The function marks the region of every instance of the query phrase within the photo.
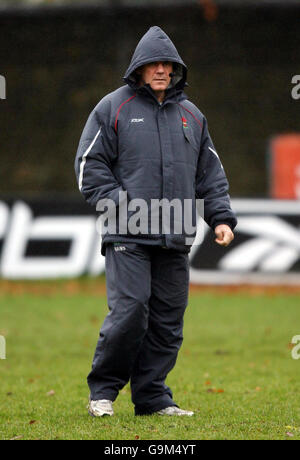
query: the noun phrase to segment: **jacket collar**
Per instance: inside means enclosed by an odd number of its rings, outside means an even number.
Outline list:
[[[177,103],[187,99],[188,98],[186,94],[181,90],[176,89],[176,87],[173,87],[166,90],[165,95],[164,101],[162,102],[161,106],[163,106],[169,103]],[[145,84],[145,85],[138,87],[133,88],[135,89],[136,93],[158,105],[160,105],[154,92],[150,86],[149,84]]]

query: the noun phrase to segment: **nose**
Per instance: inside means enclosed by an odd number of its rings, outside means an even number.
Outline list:
[[[156,71],[159,73],[163,73],[164,71],[164,67],[163,63],[159,62],[158,64],[157,62],[157,66]]]

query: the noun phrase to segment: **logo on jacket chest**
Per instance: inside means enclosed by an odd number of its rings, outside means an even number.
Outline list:
[[[183,128],[187,129],[188,127],[187,121],[185,117],[182,117],[182,124]]]
[[[144,118],[133,118],[129,121],[132,123],[142,123],[144,122]]]

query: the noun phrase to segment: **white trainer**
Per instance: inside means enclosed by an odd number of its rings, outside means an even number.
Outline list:
[[[178,416],[193,416],[195,412],[191,411],[183,410],[175,406],[171,406],[156,412],[155,413],[159,415]]]
[[[113,416],[114,414],[112,403],[112,401],[103,399],[104,400],[94,400],[96,401],[91,400],[89,401],[88,410],[89,414],[92,416],[96,417],[100,417],[108,415],[109,416]]]

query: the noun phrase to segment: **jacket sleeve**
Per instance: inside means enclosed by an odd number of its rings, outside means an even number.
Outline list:
[[[229,193],[228,195],[229,185],[223,167],[212,141],[208,130],[207,121],[204,116],[203,127],[203,131],[200,152],[197,168],[196,181],[196,198],[204,199],[204,221],[213,229],[220,224],[228,224],[233,231],[237,223],[237,220],[231,208]]]
[[[112,172],[112,166],[117,157],[117,136],[109,122],[109,117],[103,113],[98,114],[95,108],[90,115],[82,133],[77,152],[75,162],[75,171],[80,192],[82,193],[87,202],[95,207],[100,199],[112,199],[117,206],[119,203],[119,192],[123,190],[121,185]]]

